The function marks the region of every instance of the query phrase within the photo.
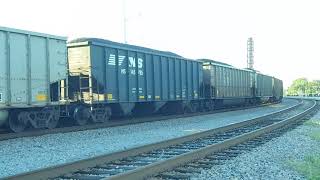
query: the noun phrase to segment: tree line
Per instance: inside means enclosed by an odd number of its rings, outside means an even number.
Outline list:
[[[307,78],[301,78],[294,80],[290,87],[287,90],[287,95],[292,96],[320,96],[320,80],[316,80],[310,81],[309,82]]]

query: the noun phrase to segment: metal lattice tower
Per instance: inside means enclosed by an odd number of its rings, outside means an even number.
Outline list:
[[[247,68],[252,69],[253,69],[254,61],[254,54],[253,56],[254,50],[254,44],[253,39],[251,36],[249,39],[248,37],[247,44]]]

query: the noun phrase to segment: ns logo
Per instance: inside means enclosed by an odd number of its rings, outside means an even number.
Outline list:
[[[131,67],[135,68],[136,66],[136,61],[134,57],[129,57],[129,67]],[[138,58],[138,67],[139,69],[143,68],[143,59],[142,58]]]
[[[129,67],[134,68],[136,67],[136,64],[137,64],[138,68],[141,69],[143,68],[143,60],[142,58],[138,58],[137,63],[136,63],[136,58],[134,57],[129,57],[128,60],[129,58],[128,65]],[[111,65],[115,66],[116,64],[116,58],[115,54],[110,54],[108,58],[108,65]],[[126,57],[126,56],[119,55],[118,58],[119,67],[120,66],[122,65]]]

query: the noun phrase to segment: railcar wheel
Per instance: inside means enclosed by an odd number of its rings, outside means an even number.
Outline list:
[[[111,108],[107,107],[99,109],[92,111],[91,112],[91,118],[94,123],[104,123],[109,121],[111,116]]]
[[[93,123],[98,123],[103,122],[100,120],[103,120],[99,117],[98,112],[97,113],[95,109],[94,111],[91,111],[91,118]]]
[[[110,107],[106,107],[105,109],[105,113],[104,122],[106,122],[110,120],[111,119],[112,111]]]
[[[22,132],[26,129],[28,124],[26,119],[25,114],[24,112],[22,112],[14,111],[10,113],[9,119],[8,123],[10,130],[17,133]]]
[[[79,126],[87,124],[89,120],[91,115],[90,112],[89,108],[88,108],[81,106],[79,107],[78,107],[74,110],[74,114],[73,117],[76,125],[81,125]]]
[[[197,105],[195,104],[189,103],[191,104],[186,105],[184,108],[184,112],[185,114],[189,113],[193,113],[197,112]]]
[[[47,122],[47,128],[50,129],[56,128],[58,126],[60,113],[59,109],[55,108],[51,108],[49,109],[45,109],[49,112],[47,112],[49,115]]]
[[[185,106],[183,109],[183,114],[185,114],[192,113],[191,108],[189,106]]]
[[[55,115],[50,115],[49,119],[47,123],[47,128],[50,129],[56,128],[59,122],[59,115],[58,117]]]

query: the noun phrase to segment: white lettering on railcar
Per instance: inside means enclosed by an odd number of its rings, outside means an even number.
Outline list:
[[[138,74],[141,76],[143,76],[143,70],[138,70]]]
[[[131,67],[135,68],[136,67],[135,58],[133,57],[129,57],[129,67]]]
[[[110,65],[115,66],[116,64],[116,58],[115,54],[110,54],[108,60],[108,65]],[[126,56],[120,55],[118,56],[119,66],[121,66]]]
[[[126,69],[122,69],[120,70],[121,74],[126,74]]]
[[[130,74],[135,75],[136,73],[135,69],[131,69],[130,72]]]
[[[120,55],[118,56],[119,62],[119,66],[121,66],[126,56]]]
[[[138,58],[138,67],[139,69],[143,68],[143,59],[142,58]]]
[[[135,68],[136,66],[136,61],[135,57],[129,57],[129,67],[131,67]],[[143,68],[143,59],[142,58],[138,58],[138,68],[141,69]]]
[[[144,74],[143,68],[143,64],[144,60],[142,58],[138,58],[138,60],[136,63],[136,61],[135,57],[130,57],[129,55],[128,60],[128,67],[131,68],[135,68],[137,64],[138,68],[138,72],[137,72],[139,76],[143,76]],[[114,54],[109,54],[108,61],[108,65],[116,66],[116,55]],[[120,55],[119,54],[118,59],[119,62],[118,63],[120,67],[123,63],[126,56]],[[136,75],[136,70],[134,69],[129,69],[130,74],[135,75]],[[120,73],[123,74],[127,74],[127,72],[125,68],[121,69],[120,68]]]
[[[109,57],[108,61],[108,65],[112,65],[115,66],[116,64],[116,59],[114,54],[110,54]]]

